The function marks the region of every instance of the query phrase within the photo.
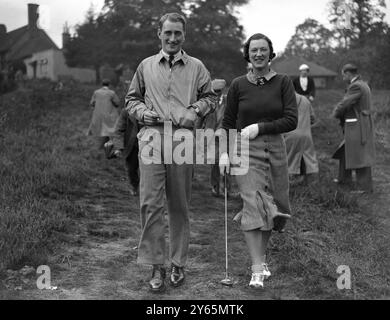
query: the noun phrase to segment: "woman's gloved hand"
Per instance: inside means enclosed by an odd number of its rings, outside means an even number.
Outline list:
[[[230,174],[230,160],[228,154],[229,153],[223,152],[219,160],[219,166],[221,175],[224,175],[225,173]]]
[[[254,139],[258,136],[259,132],[259,129],[258,124],[253,124],[244,128],[241,132],[241,136],[247,137],[249,140],[253,140]]]

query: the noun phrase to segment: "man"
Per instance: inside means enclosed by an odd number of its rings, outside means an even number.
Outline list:
[[[339,175],[335,182],[348,184],[352,183],[352,170],[356,170],[357,185],[358,189],[354,192],[372,192],[373,188],[371,167],[374,165],[375,159],[374,136],[374,128],[372,115],[371,92],[369,87],[360,77],[357,66],[353,64],[346,64],[342,69],[342,74],[343,80],[349,84],[344,98],[338,103],[333,112],[333,117],[339,119],[344,132],[344,139],[332,158],[339,159]]]
[[[298,94],[306,96],[312,103],[314,101],[315,93],[315,84],[313,78],[309,76],[309,72],[310,70],[308,65],[304,64],[303,64],[299,67],[300,75],[300,76],[295,78],[293,81],[294,86],[295,90]]]
[[[303,175],[304,177],[303,181],[307,183],[315,182],[319,169],[316,154],[312,137],[311,127],[315,122],[314,112],[310,101],[305,97],[296,93],[296,97],[298,109],[298,124],[296,129],[284,135],[286,144],[286,148],[288,160],[288,170],[290,175]],[[297,183],[301,181],[296,181]]]
[[[122,157],[124,158],[130,184],[130,194],[134,196],[138,195],[139,183],[139,172],[138,149],[138,142],[137,138],[138,128],[138,123],[133,117],[129,116],[128,112],[123,108],[119,117],[115,127],[115,134],[113,138],[113,143],[114,155],[117,157]]]
[[[102,88],[96,90],[93,94],[90,102],[90,106],[94,109],[91,122],[88,130],[87,135],[91,135],[95,137],[97,146],[99,150],[103,148],[105,143],[109,140],[110,137],[114,135],[115,128],[115,124],[119,116],[119,112],[118,108],[120,103],[120,101],[118,97],[114,91],[109,89],[110,82],[107,78],[102,81]]]
[[[175,131],[181,128],[193,130],[214,107],[216,96],[211,87],[211,81],[209,73],[201,61],[186,54],[182,49],[186,32],[186,21],[184,17],[176,13],[168,13],[161,18],[159,23],[158,34],[163,49],[157,54],[142,61],[135,74],[126,97],[126,108],[131,115],[144,125],[138,134],[140,151],[140,204],[142,232],[138,252],[138,263],[153,265],[152,277],[149,283],[150,289],[154,292],[160,292],[164,290],[166,273],[164,265],[166,256],[165,252],[164,189],[167,201],[169,227],[171,271],[170,278],[171,285],[175,287],[180,286],[184,282],[185,276],[184,269],[187,259],[190,233],[189,224],[189,203],[191,196],[191,186],[193,171],[193,163],[176,164],[175,159],[165,161],[164,148],[155,143],[151,147],[160,154],[162,163],[150,163],[148,158],[144,156],[143,148],[150,146],[148,138],[149,132],[157,132],[163,143],[168,139],[174,149],[179,143],[171,138]],[[174,131],[171,136],[163,129],[170,123]]]

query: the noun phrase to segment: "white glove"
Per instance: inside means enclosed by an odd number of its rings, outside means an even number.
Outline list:
[[[258,136],[259,132],[259,129],[258,124],[253,124],[244,128],[241,132],[241,136],[247,137],[249,140],[253,140],[254,139]]]
[[[230,162],[228,154],[225,151],[221,156],[219,160],[219,166],[221,175],[224,175],[226,171],[227,174],[231,173],[230,172]]]

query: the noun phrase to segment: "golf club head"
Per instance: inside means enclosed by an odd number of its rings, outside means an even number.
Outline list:
[[[222,280],[221,281],[220,283],[225,286],[229,286],[229,287],[233,286],[233,280],[229,278],[226,278]]]

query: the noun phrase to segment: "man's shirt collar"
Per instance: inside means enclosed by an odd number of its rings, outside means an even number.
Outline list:
[[[175,54],[174,57],[174,62],[182,60],[184,64],[186,64],[188,60],[188,56],[185,52],[184,50],[181,50]],[[169,61],[169,55],[162,50],[158,53],[157,58],[158,56],[158,60],[160,63],[162,59],[165,59],[167,61]]]
[[[260,77],[254,74],[253,69],[252,69],[248,72],[247,77],[248,81],[256,85],[261,85],[265,83],[265,81],[268,82],[275,76],[278,74],[273,70],[271,68],[268,73],[263,76]]]

